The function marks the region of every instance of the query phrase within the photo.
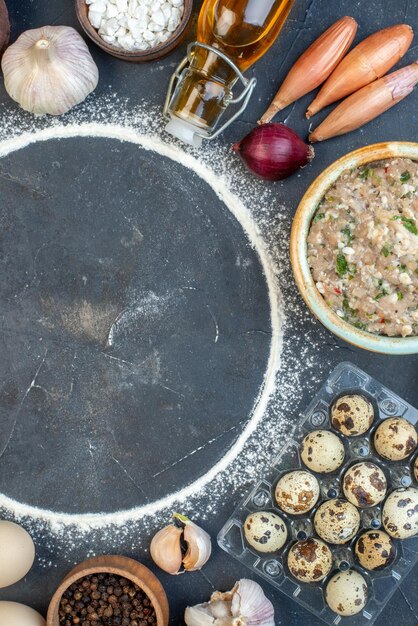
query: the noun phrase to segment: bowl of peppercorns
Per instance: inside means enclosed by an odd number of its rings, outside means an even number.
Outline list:
[[[118,556],[99,556],[90,559],[78,565],[67,574],[52,598],[48,609],[47,626],[167,626],[169,617],[168,601],[164,589],[156,576],[145,566],[130,558]]]

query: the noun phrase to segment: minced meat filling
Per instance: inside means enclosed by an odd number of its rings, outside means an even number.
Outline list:
[[[356,327],[374,334],[393,336],[404,336],[418,335],[418,163],[406,158],[395,158],[385,161],[376,162],[343,173],[328,191],[318,207],[312,222],[308,238],[308,261],[318,290],[332,310],[339,316]]]

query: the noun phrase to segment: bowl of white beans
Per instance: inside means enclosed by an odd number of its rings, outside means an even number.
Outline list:
[[[193,6],[193,0],[76,0],[76,12],[81,26],[87,35],[101,48],[107,53],[120,59],[132,62],[141,62],[154,60],[163,57],[179,45],[184,37],[191,18]]]

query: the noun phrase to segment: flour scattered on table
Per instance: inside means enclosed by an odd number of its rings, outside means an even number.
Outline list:
[[[216,143],[208,144],[198,151],[178,143],[164,133],[160,110],[151,110],[143,105],[133,108],[126,102],[111,97],[83,105],[60,119],[34,119],[23,114],[0,109],[0,157],[35,141],[80,136],[110,137],[137,144],[143,148],[156,151],[185,165],[208,182],[237,218],[261,257],[269,290],[272,320],[272,348],[263,386],[250,417],[232,447],[210,472],[176,494],[145,506],[113,513],[73,515],[38,509],[12,500],[0,494],[1,516],[19,521],[36,537],[41,537],[43,549],[41,563],[46,567],[61,557],[69,563],[77,560],[76,554],[81,540],[86,547],[91,540],[98,550],[110,551],[120,549],[137,551],[141,541],[141,550],[146,551],[150,533],[176,510],[204,519],[217,515],[227,502],[229,512],[252,483],[260,476],[279,453],[285,440],[295,425],[301,409],[298,389],[312,391],[318,387],[325,373],[318,364],[317,356],[322,348],[311,335],[302,333],[301,329],[308,312],[299,299],[291,277],[287,247],[292,213],[278,202],[276,187],[267,185],[249,176],[227,146]],[[112,342],[112,333],[120,332],[135,312],[134,304],[115,324],[108,338]],[[152,308],[156,303],[151,293],[147,299],[136,304]]]

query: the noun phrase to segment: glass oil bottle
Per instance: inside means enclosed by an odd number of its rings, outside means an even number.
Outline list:
[[[200,13],[198,22],[197,41],[189,46],[187,58],[183,60],[173,76],[171,81],[164,111],[169,121],[167,131],[192,145],[199,146],[204,138],[210,139],[218,135],[245,109],[255,85],[255,79],[249,80],[242,74],[265,53],[276,39],[295,0],[205,0]],[[217,128],[220,119],[227,106],[242,103],[241,107],[222,127]],[[243,89],[238,97],[234,97],[232,90],[238,79],[242,83]]]

